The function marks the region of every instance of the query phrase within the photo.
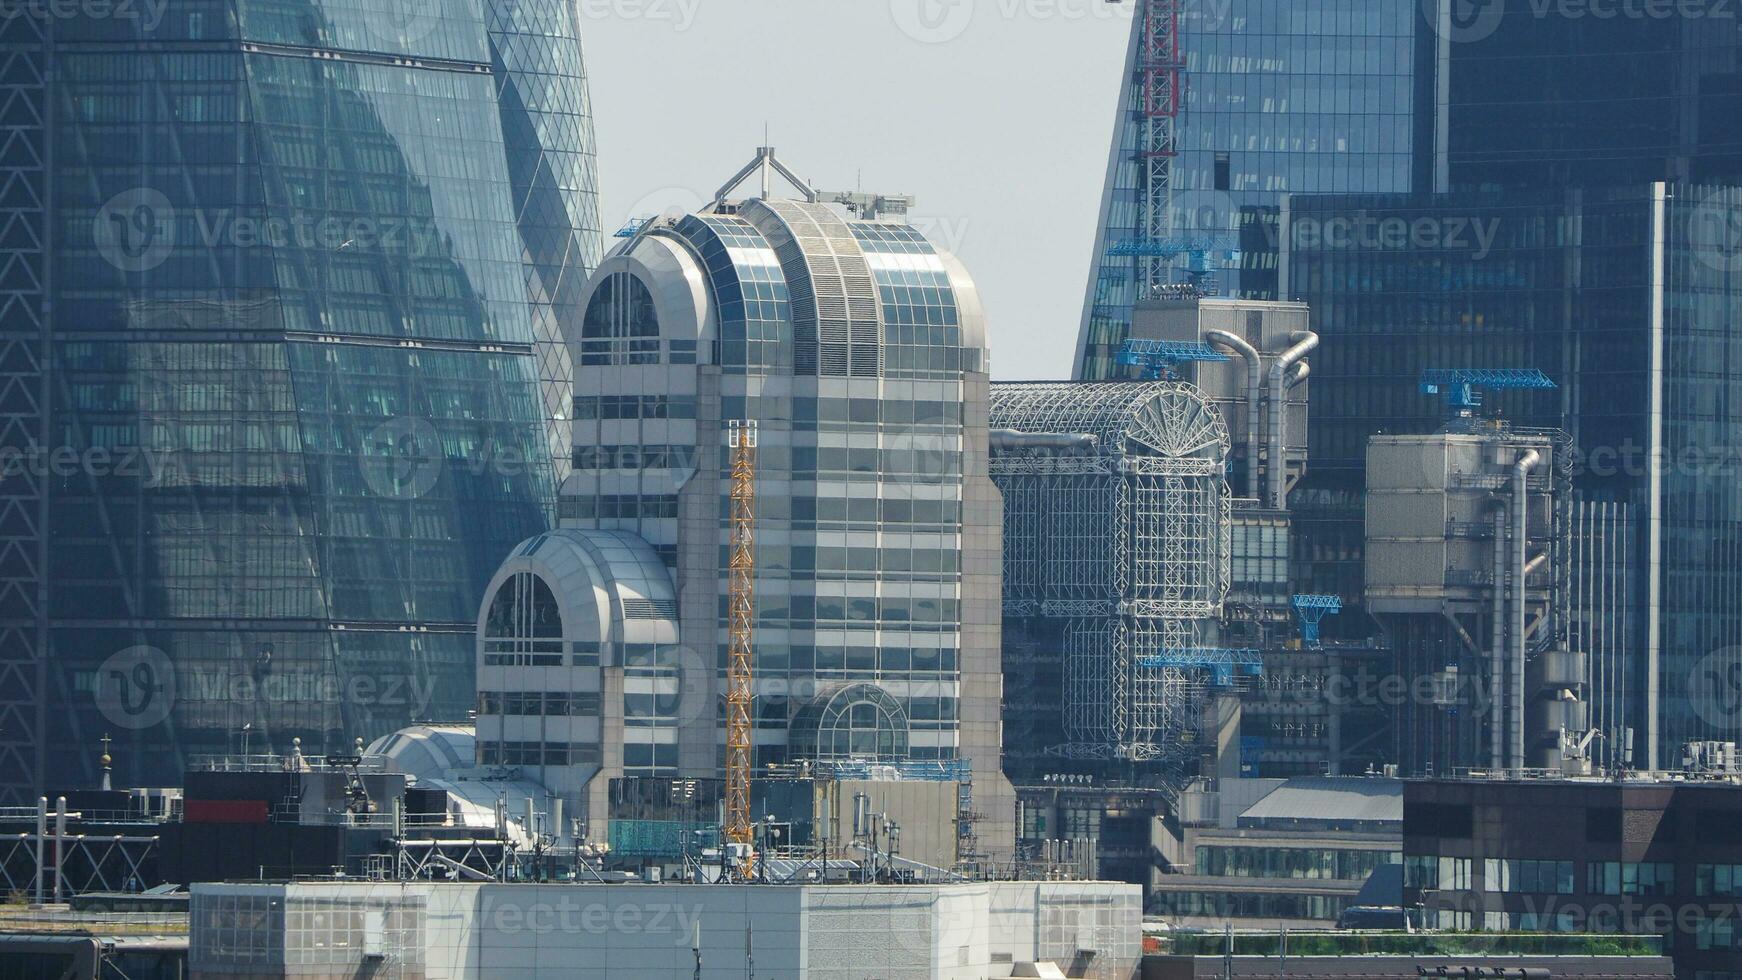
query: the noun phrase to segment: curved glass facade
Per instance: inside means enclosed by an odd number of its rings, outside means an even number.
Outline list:
[[[4,508],[34,518],[6,539],[5,591],[28,598],[0,609],[13,649],[7,668],[0,785],[15,795],[96,782],[96,739],[113,734],[117,784],[174,784],[191,754],[286,750],[293,735],[316,753],[420,719],[461,719],[472,703],[472,635],[479,596],[506,550],[546,526],[554,494],[538,348],[551,305],[528,304],[531,259],[527,201],[543,166],[564,171],[551,184],[590,195],[591,142],[569,124],[586,118],[577,58],[551,69],[577,112],[504,141],[504,121],[540,115],[497,100],[524,82],[511,44],[475,0],[424,3],[243,1],[169,5],[159,18],[7,19],[1,53],[55,70],[24,78],[23,95],[44,107],[39,120],[6,136],[42,145],[38,200],[8,199],[0,225],[45,231],[6,256],[39,271],[29,293],[7,292],[0,342],[13,355],[7,383],[33,394],[6,407]],[[596,251],[596,221],[574,232],[593,247],[554,247],[583,266]],[[525,161],[543,141],[561,142],[562,167]]]
[[[571,437],[568,409],[573,373],[562,325],[578,319],[580,295],[602,254],[602,236],[597,197],[596,160],[589,94],[580,43],[578,6],[558,0],[487,0],[490,53],[519,239],[537,363],[549,433],[550,456],[556,461],[558,479],[567,474]]]

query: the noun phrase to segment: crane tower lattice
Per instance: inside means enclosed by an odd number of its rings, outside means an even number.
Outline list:
[[[754,545],[757,426],[755,421],[730,422],[729,439],[732,452],[731,479],[731,544],[729,574],[729,638],[726,758],[726,841],[748,848],[753,842],[750,800],[752,757],[751,705],[753,686],[753,650],[755,554]]]

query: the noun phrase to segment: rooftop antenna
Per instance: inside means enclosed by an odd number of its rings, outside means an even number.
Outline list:
[[[743,167],[725,184],[717,191],[709,210],[724,214],[728,197],[753,175],[760,172],[762,180],[762,199],[767,200],[772,192],[771,182],[773,174],[777,173],[796,189],[807,203],[818,203],[818,192],[786,166],[778,157],[774,147],[765,145],[758,148],[755,158]]]

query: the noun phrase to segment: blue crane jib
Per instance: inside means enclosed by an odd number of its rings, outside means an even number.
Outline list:
[[[1481,406],[1483,390],[1554,390],[1558,385],[1540,370],[1530,369],[1465,369],[1431,369],[1423,372],[1420,383],[1422,394],[1439,395],[1445,400],[1449,415],[1468,415]]]
[[[1229,360],[1228,356],[1205,343],[1146,339],[1133,339],[1125,342],[1117,356],[1119,365],[1141,368],[1144,380],[1160,380],[1171,377],[1176,365],[1187,362],[1217,362]]]
[[[1320,634],[1320,625],[1325,616],[1338,614],[1342,609],[1342,600],[1339,596],[1325,595],[1296,595],[1291,598],[1290,605],[1299,621],[1303,645],[1316,649],[1321,645]]]
[[[1202,670],[1208,672],[1213,686],[1222,687],[1232,686],[1236,677],[1257,677],[1263,674],[1262,655],[1254,649],[1202,648],[1181,648],[1138,658],[1138,667],[1150,669]]]

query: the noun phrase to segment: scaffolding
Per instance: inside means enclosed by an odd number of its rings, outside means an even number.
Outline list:
[[[1175,663],[1169,653],[1209,646],[1230,585],[1231,497],[1224,475],[1231,442],[1221,416],[1195,387],[1178,381],[1098,384],[1013,384],[993,386],[991,416],[995,436],[991,472],[1005,499],[1005,615],[1062,620],[1062,723],[1066,742],[1056,750],[1067,758],[1157,761],[1189,752],[1184,734],[1198,728],[1209,683],[1202,668]]]

